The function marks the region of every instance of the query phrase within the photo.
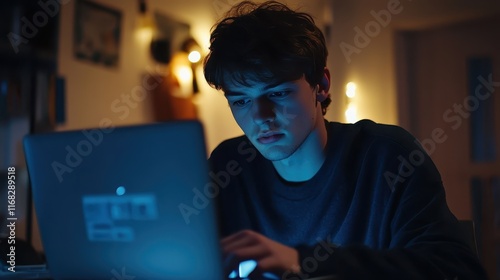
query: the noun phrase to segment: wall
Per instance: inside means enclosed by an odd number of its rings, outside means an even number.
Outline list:
[[[396,98],[393,64],[392,29],[389,24],[386,29],[377,23],[378,29],[374,27],[372,33],[367,34],[365,30],[366,26],[375,21],[369,11],[387,9],[387,5],[381,2],[376,3],[365,1],[335,1],[332,35],[331,54],[328,62],[332,67],[332,82],[333,105],[328,115],[332,119],[346,121],[344,114],[346,108],[345,85],[351,81],[357,83],[357,93],[354,99],[357,109],[357,120],[366,118],[383,123],[397,123]]]

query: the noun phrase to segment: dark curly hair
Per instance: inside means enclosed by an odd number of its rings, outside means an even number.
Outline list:
[[[320,29],[316,26],[312,17],[306,13],[293,11],[285,5],[275,1],[269,1],[259,4],[248,1],[243,1],[229,10],[224,18],[213,26],[210,41],[210,52],[204,61],[204,74],[207,81],[211,86],[219,90],[225,90],[225,79],[228,78],[245,86],[249,86],[249,81],[256,81],[268,83],[277,83],[295,80],[305,76],[306,81],[312,86],[319,84],[323,76],[328,53],[324,37]],[[329,97],[321,103],[323,115],[331,101]]]

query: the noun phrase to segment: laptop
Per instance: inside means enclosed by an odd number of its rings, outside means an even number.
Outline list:
[[[202,125],[197,121],[177,121],[165,123],[37,134],[27,136],[24,140],[26,159],[33,192],[33,198],[49,274],[52,279],[105,279],[109,280],[170,279],[224,279],[215,212],[212,200],[200,197],[209,181],[206,149]]]

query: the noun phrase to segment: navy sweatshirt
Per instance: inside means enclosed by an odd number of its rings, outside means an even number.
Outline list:
[[[334,274],[341,279],[450,279],[487,279],[486,275],[477,258],[469,246],[457,220],[448,208],[440,175],[432,161],[415,138],[403,129],[396,126],[378,124],[365,120],[354,124],[326,122],[328,136],[325,161],[315,176],[306,182],[292,183],[283,180],[275,170],[271,162],[260,155],[245,136],[229,139],[220,144],[212,153],[210,159],[213,181],[221,188],[217,198],[222,237],[244,229],[253,230],[283,244],[296,248],[299,252],[302,273],[297,275],[285,274],[281,279],[304,279],[315,276]]]

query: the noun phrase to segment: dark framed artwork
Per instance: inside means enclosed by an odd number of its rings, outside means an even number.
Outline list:
[[[85,0],[78,0],[75,4],[74,46],[74,54],[76,58],[96,64],[114,68],[118,66],[119,58],[122,13],[118,10],[107,7]]]

